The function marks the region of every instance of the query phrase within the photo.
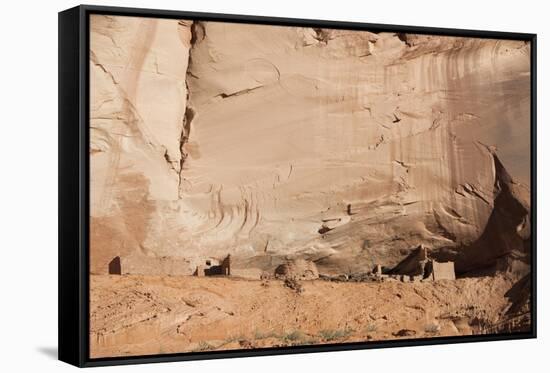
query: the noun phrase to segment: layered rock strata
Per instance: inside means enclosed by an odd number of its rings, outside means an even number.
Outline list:
[[[91,272],[107,273],[110,261],[117,255],[184,258],[193,269],[207,258],[232,255],[232,268],[272,270],[289,258],[305,258],[315,262],[322,273],[357,273],[380,262],[389,267],[397,265],[422,243],[439,259],[455,261],[458,274],[496,266],[511,255],[527,264],[530,241],[530,142],[530,44],[515,41],[223,23],[92,15],[90,43]]]

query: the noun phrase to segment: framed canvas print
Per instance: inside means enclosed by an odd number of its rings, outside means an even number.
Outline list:
[[[80,6],[59,13],[59,358],[76,366],[90,366],[528,338],[536,337],[535,222],[536,35],[528,34],[90,6]]]

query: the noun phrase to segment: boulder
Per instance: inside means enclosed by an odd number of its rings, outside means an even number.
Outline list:
[[[311,280],[319,278],[319,273],[317,268],[314,262],[309,261],[302,259],[296,259],[292,260],[288,260],[284,263],[275,268],[274,275],[278,278],[294,278],[300,280]]]

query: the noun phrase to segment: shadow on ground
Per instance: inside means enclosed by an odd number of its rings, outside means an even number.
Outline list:
[[[52,359],[58,360],[58,350],[57,346],[54,347],[38,347],[37,350],[44,355]]]

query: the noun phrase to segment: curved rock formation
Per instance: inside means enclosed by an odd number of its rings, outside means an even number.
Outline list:
[[[494,266],[508,253],[520,254],[529,243],[529,162],[530,44],[514,41],[222,23],[92,15],[91,22],[91,268],[94,273],[106,273],[114,256],[137,252],[148,256],[187,258],[194,267],[205,257],[221,257],[229,253],[241,266],[272,270],[289,255],[315,261],[322,272],[344,273],[370,269],[377,263],[394,266],[422,243],[444,258],[456,260],[458,273]]]

